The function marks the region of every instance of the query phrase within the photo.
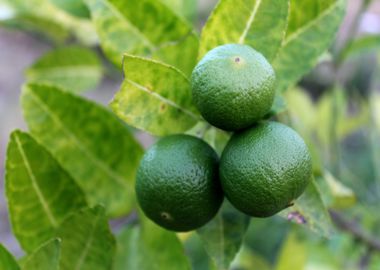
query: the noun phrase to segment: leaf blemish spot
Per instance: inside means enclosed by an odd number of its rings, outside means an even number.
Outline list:
[[[240,61],[240,57],[236,57],[235,60],[236,63],[239,63]]]
[[[166,105],[165,104],[161,104],[160,109],[162,111],[164,111],[166,109]]]
[[[298,224],[303,224],[307,223],[306,219],[305,218],[302,214],[297,211],[293,211],[295,212],[290,212],[287,217],[288,221],[293,220]]]

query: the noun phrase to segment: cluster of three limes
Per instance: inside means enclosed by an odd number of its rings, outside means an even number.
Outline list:
[[[259,217],[270,216],[285,208],[304,191],[311,174],[311,162],[309,152],[302,138],[290,128],[280,123],[260,121],[269,111],[273,102],[275,91],[275,76],[272,67],[262,55],[250,47],[243,45],[225,45],[216,48],[207,53],[193,71],[192,78],[193,99],[204,118],[213,125],[224,130],[235,131],[223,152],[220,161],[214,150],[205,142],[198,138],[184,134],[168,136],[160,140],[147,151],[142,160],[137,174],[136,191],[139,204],[146,215],[152,220],[164,228],[176,231],[189,231],[202,226],[214,217],[220,207],[225,195],[236,208],[249,215]]]

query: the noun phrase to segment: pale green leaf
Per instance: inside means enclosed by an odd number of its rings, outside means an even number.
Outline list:
[[[160,0],[164,3],[169,7],[179,14],[187,19],[191,22],[195,21],[197,10],[197,0]]]
[[[353,56],[358,55],[362,53],[369,52],[371,52],[371,50],[378,49],[380,48],[380,35],[368,35],[370,36],[365,36],[357,39],[349,43],[342,51],[339,56],[341,61],[344,60],[348,59]]]
[[[225,201],[218,213],[209,223],[197,230],[197,232],[205,246],[206,251],[213,260],[218,268],[219,269],[229,269],[229,266],[235,257],[241,246],[243,241],[243,238],[248,227],[249,221],[249,217],[235,209],[228,201]]]
[[[104,209],[98,206],[92,209],[87,208],[73,214],[64,221],[58,230],[57,235],[62,241],[61,246],[61,251],[60,270],[107,270],[111,269],[112,263],[115,253],[116,245],[114,237],[110,230]]]
[[[220,157],[222,153],[231,136],[231,134],[225,131],[218,129],[215,127],[210,127],[204,134],[203,139],[213,147]]]
[[[95,53],[89,49],[73,46],[69,47],[65,47],[54,50],[47,53],[37,60],[26,72],[26,76],[29,81],[33,82],[54,84],[74,92],[78,92],[95,88],[98,84],[102,76],[102,67],[100,61]]]
[[[22,105],[26,121],[34,137],[42,143],[74,178],[85,193],[90,205],[103,204],[106,208],[109,215],[118,216],[125,214],[132,208],[135,202],[134,191],[134,180],[138,164],[143,152],[141,147],[131,134],[126,126],[113,114],[104,108],[92,102],[51,86],[35,84],[29,84],[24,87],[22,95]]]
[[[68,174],[61,167],[50,154],[31,137],[28,134],[18,131],[12,133],[8,147],[7,154],[5,183],[6,193],[11,223],[14,234],[25,251],[30,252],[54,236],[55,230],[68,214],[86,205],[83,193]]]
[[[0,269],[3,270],[20,270],[20,268],[17,263],[14,257],[9,252],[1,243],[0,246]]]
[[[243,245],[231,265],[231,269],[254,270],[254,269],[261,270],[272,270],[271,264],[267,261],[263,257],[256,253],[247,246]]]
[[[179,71],[173,67],[156,61],[129,55],[125,55],[123,68],[124,70],[125,78],[120,90],[115,96],[110,105],[113,111],[122,119],[130,125],[156,135],[160,136],[175,133],[179,133],[185,131],[196,124],[201,119],[192,101],[190,81]]]
[[[287,239],[283,245],[276,264],[276,270],[305,269],[307,261],[307,253],[306,246],[302,240],[298,237],[296,233],[290,232],[288,235]]]
[[[190,265],[188,260],[184,253],[184,250],[175,233],[163,229],[154,224],[141,214],[139,225],[132,225],[125,227],[117,237],[117,251],[113,270],[159,270],[163,269],[168,270],[182,270],[190,269]]]
[[[51,3],[51,0],[30,0],[26,1],[22,0],[13,0],[9,2],[14,12],[14,16],[12,20],[14,24],[21,26],[26,30],[36,30],[41,34],[53,37],[57,42],[62,42],[69,37],[69,34],[73,33],[78,40],[87,45],[95,45],[97,37],[91,21],[73,16],[57,7]],[[55,28],[58,33],[53,33]]]
[[[60,240],[54,239],[49,241],[41,246],[34,252],[28,256],[23,264],[22,269],[25,270],[59,270],[60,248]]]
[[[263,54],[269,60],[273,59],[280,47],[285,34],[289,7],[289,0],[220,0],[216,7],[212,13],[202,31],[199,53],[198,57],[200,58],[208,51],[219,45],[233,43],[246,44],[251,46]]]
[[[333,226],[330,217],[324,204],[321,197],[320,192],[314,179],[313,179],[308,186],[303,194],[294,202],[294,206],[288,208],[282,211],[280,215],[299,224],[303,224],[315,232],[326,237],[329,237],[333,231]]]
[[[89,15],[89,10],[88,10],[86,5],[84,4],[83,0],[50,0],[53,4],[71,14],[75,16],[88,18],[90,14]]]
[[[294,84],[316,64],[318,59],[328,48],[331,44],[344,15],[345,7],[345,0],[332,0],[324,1],[320,0],[317,2],[326,2],[321,6],[325,9],[320,10],[317,15],[309,12],[305,12],[305,10],[313,9],[313,1],[307,1],[310,5],[306,8],[301,4],[306,0],[291,0],[291,12],[290,21],[294,20],[293,17],[297,14],[304,17],[296,19],[295,27],[290,26],[288,33],[282,44],[281,48],[272,62],[274,68],[277,76],[278,90],[281,92],[285,90],[290,86]]]
[[[353,191],[333,176],[329,171],[325,170],[323,177],[327,184],[331,193],[332,197],[331,207],[340,209],[341,208],[347,208],[353,206],[356,202],[356,197]]]
[[[190,74],[195,64],[198,47],[198,39],[191,26],[175,14],[169,7],[157,0],[85,0],[89,8],[100,39],[102,48],[110,60],[118,66],[120,66],[123,54],[127,53],[144,56],[150,56],[177,67],[187,74]]]

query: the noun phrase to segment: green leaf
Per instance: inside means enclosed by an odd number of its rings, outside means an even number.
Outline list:
[[[231,136],[229,133],[219,129],[215,127],[210,127],[205,133],[203,137],[203,139],[213,147],[218,154],[220,157],[222,153]]]
[[[107,270],[111,269],[113,258],[115,254],[116,245],[114,237],[110,230],[104,209],[98,206],[92,209],[87,208],[73,214],[64,221],[58,230],[57,235],[62,240],[61,251],[60,270],[71,270],[75,269],[86,270]]]
[[[154,224],[141,214],[140,217],[140,225],[130,226],[124,228],[117,238],[117,251],[113,270],[159,270],[163,269],[168,270],[190,269],[190,265],[186,256],[185,256],[183,248],[176,235],[176,234],[163,229]]]
[[[42,143],[74,178],[85,193],[90,205],[103,204],[111,216],[118,216],[128,213],[135,203],[134,190],[134,183],[135,175],[139,161],[143,153],[142,148],[130,133],[128,129],[119,119],[106,109],[92,102],[51,86],[35,84],[29,84],[24,87],[21,99],[26,122],[35,138]]]
[[[329,215],[325,206],[322,200],[318,187],[313,178],[303,194],[295,201],[294,206],[288,208],[282,211],[280,215],[299,224],[303,224],[313,231],[325,237],[330,237],[334,229]]]
[[[120,90],[115,96],[110,105],[113,111],[122,119],[130,125],[156,135],[161,136],[185,131],[196,124],[201,119],[192,101],[190,84],[187,78],[179,71],[173,67],[156,61],[129,55],[125,55],[123,63],[125,78]]]
[[[22,270],[59,270],[60,249],[60,240],[56,239],[53,239],[39,247],[37,250],[27,257],[23,265]]]
[[[332,175],[329,171],[325,170],[323,177],[327,184],[332,197],[331,207],[338,209],[347,208],[353,206],[356,202],[356,197],[353,191],[342,183]]]
[[[32,82],[45,83],[53,84],[64,88],[74,92],[80,92],[86,90],[95,88],[101,80],[102,74],[102,67],[100,61],[94,52],[85,48],[71,46],[57,49],[49,52],[44,55],[33,64],[26,72],[27,79]]]
[[[207,21],[202,33],[198,58],[200,58],[208,51],[217,46],[230,43],[248,44],[263,54],[268,60],[272,60],[281,46],[286,30],[289,5],[289,0],[220,0],[218,4]]]
[[[104,52],[113,63],[120,66],[123,54],[127,53],[144,56],[150,56],[177,67],[187,74],[190,74],[195,64],[198,47],[198,39],[190,25],[174,14],[172,10],[164,4],[156,0],[84,0],[89,8],[103,48]]]
[[[30,252],[34,251],[40,245],[53,237],[56,229],[68,214],[86,205],[83,193],[68,174],[64,171],[51,155],[29,135],[20,131],[15,131],[11,135],[7,153],[5,184],[7,198],[10,218],[14,234],[25,251]]]
[[[186,18],[189,22],[194,22],[197,14],[197,0],[160,0],[180,15]]]
[[[0,246],[0,269],[9,270],[20,270],[20,268],[17,263],[14,257],[9,252],[1,243]]]
[[[281,48],[278,52],[272,63],[277,75],[278,90],[281,92],[285,90],[290,86],[294,84],[315,65],[318,59],[330,45],[333,40],[335,35],[344,15],[345,5],[345,0],[331,0],[325,1],[319,0],[318,3],[323,3],[323,10],[313,9],[320,12],[317,14],[311,14],[305,11],[313,8],[314,0],[310,0],[306,1],[308,4],[306,9],[302,3],[306,0],[291,0],[291,7],[290,24],[287,35],[282,44]],[[297,22],[292,24],[292,20]]]
[[[74,16],[82,17],[87,18],[90,16],[89,11],[83,1],[84,0],[50,0],[53,4],[69,13]]]
[[[209,223],[197,230],[197,232],[204,244],[206,250],[209,255],[214,261],[218,269],[229,269],[229,266],[235,257],[242,244],[244,236],[249,224],[249,217],[235,209],[229,202],[225,201],[218,213]]]
[[[348,59],[353,56],[358,55],[362,53],[370,52],[371,50],[378,49],[380,48],[380,35],[368,35],[370,36],[365,36],[357,39],[349,43],[342,51],[339,56],[340,61]]]
[[[307,251],[305,245],[299,237],[294,232],[290,232],[283,246],[276,264],[276,270],[302,269],[305,269],[306,264],[307,260]]]
[[[241,249],[235,258],[231,265],[231,269],[237,269],[248,270],[252,269],[265,270],[271,270],[272,268],[269,262],[268,262],[261,256],[255,253],[255,252],[245,245],[243,245]]]

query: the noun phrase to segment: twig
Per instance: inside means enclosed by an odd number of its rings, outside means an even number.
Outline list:
[[[367,246],[370,251],[374,250],[379,251],[380,251],[380,241],[361,229],[355,222],[351,221],[348,220],[339,213],[333,210],[329,210],[330,215],[333,222],[340,230],[345,231],[349,233],[357,240],[361,242]]]

